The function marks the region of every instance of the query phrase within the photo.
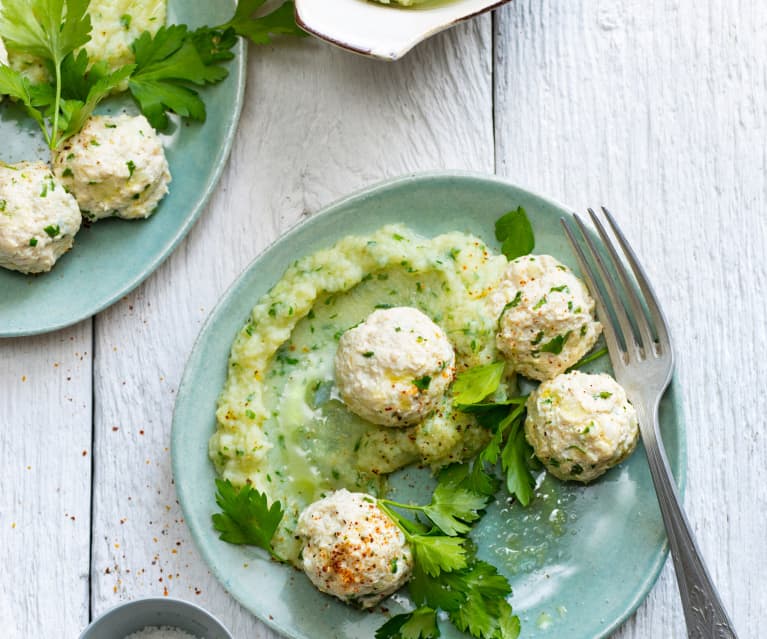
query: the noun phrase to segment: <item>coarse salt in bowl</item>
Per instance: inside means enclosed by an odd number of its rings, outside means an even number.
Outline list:
[[[125,639],[200,639],[182,630],[168,626],[154,626],[152,627],[146,627],[125,637]]]

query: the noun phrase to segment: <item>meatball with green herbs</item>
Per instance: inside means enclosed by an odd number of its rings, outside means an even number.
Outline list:
[[[514,370],[529,378],[541,381],[553,378],[578,362],[593,346],[601,333],[602,325],[594,317],[595,304],[584,283],[567,267],[549,255],[527,255],[511,261],[501,281],[490,297],[491,311],[497,319],[497,346]]]
[[[528,398],[525,434],[535,453],[549,473],[562,480],[570,480],[589,483],[628,457],[636,447],[639,435],[637,415],[624,390],[611,376],[604,374],[590,374],[574,371],[556,377],[541,384]]]
[[[48,165],[41,162],[23,162],[16,164],[0,164],[0,267],[31,274],[49,271],[61,256],[72,248],[75,234],[80,230],[82,219],[76,202],[52,173]]]
[[[410,306],[375,310],[359,325],[348,330],[341,336],[335,360],[335,377],[341,397],[352,412],[373,423],[386,426],[409,426],[420,422],[432,412],[443,397],[454,376],[455,366],[454,350],[444,331],[421,311]]]
[[[168,165],[160,138],[144,116],[119,115],[115,116],[92,116],[79,133],[68,140],[57,153],[54,159],[55,173],[77,200],[84,217],[93,221],[111,217],[137,219],[149,217],[167,193],[171,178]]]

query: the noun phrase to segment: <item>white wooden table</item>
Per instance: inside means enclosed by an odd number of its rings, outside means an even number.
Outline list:
[[[178,250],[143,286],[98,317],[49,336],[0,341],[0,625],[3,638],[74,639],[91,618],[124,599],[166,594],[200,603],[221,617],[238,639],[276,637],[225,594],[195,551],[177,503],[170,473],[169,432],[175,394],[187,356],[203,321],[227,286],[259,252],[293,224],[341,196],[384,178],[417,170],[452,168],[497,173],[578,209],[608,203],[625,226],[656,283],[676,335],[689,445],[688,512],[711,570],[743,638],[760,637],[767,592],[765,539],[767,374],[767,216],[767,7],[749,0],[520,0],[434,39],[397,64],[370,62],[309,39],[251,51],[247,104],[229,166],[207,212]],[[668,566],[648,600],[615,636],[627,639],[681,637],[685,635],[672,570]]]

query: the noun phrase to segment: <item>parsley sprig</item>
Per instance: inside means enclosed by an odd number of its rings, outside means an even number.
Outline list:
[[[65,58],[90,40],[91,20],[87,11],[90,0],[5,0],[0,9],[0,34],[8,47],[40,58],[49,64],[55,79],[54,92],[54,107],[51,113],[52,122],[48,129],[41,114],[34,119],[41,125],[46,141],[52,148],[56,147],[59,135],[60,108],[62,87],[61,70]],[[8,67],[2,67],[0,78],[0,92],[21,100],[29,112],[38,110],[32,95],[35,91],[30,83]]]
[[[408,588],[412,599],[418,607],[411,612],[394,616],[377,630],[375,639],[433,639],[441,636],[438,621],[438,610],[444,611],[453,625],[474,637],[484,639],[517,639],[520,631],[520,622],[507,599],[511,592],[511,587],[507,579],[498,573],[497,569],[487,562],[477,559],[473,553],[464,569],[452,571],[435,577],[422,570],[417,562]]]
[[[442,573],[464,568],[466,564],[466,551],[464,538],[444,534],[436,527],[429,528],[421,523],[407,518],[400,514],[392,505],[398,508],[421,509],[416,506],[406,506],[380,498],[377,502],[378,507],[395,522],[403,533],[410,546],[414,556],[414,561],[428,574],[435,577]]]
[[[473,481],[475,487],[492,483],[491,469],[500,462],[509,494],[515,497],[523,507],[529,505],[533,499],[535,482],[532,472],[537,466],[532,450],[525,438],[523,425],[526,414],[525,407],[528,396],[514,397],[496,402],[487,402],[487,398],[495,393],[500,385],[504,368],[502,361],[466,370],[457,376],[452,388],[454,405],[461,411],[475,414],[479,423],[493,432],[490,441],[474,460],[469,478]]]
[[[86,52],[82,50],[75,54],[69,55],[64,60],[62,66],[62,91],[59,105],[60,121],[58,137],[51,142],[53,149],[80,131],[99,104],[125,83],[136,68],[134,64],[122,66],[111,73],[103,60],[92,65]],[[55,99],[48,105],[47,117],[56,110]]]
[[[472,462],[462,481],[472,490],[482,493],[492,488],[496,481],[492,469],[500,462],[508,493],[517,499],[524,508],[534,499],[535,479],[533,474],[542,468],[525,437],[524,429],[527,395],[497,401],[487,400],[499,389],[504,369],[503,361],[490,364],[469,369],[457,375],[452,387],[453,402],[457,409],[463,412],[474,414],[479,424],[493,432],[491,439]],[[608,352],[603,348],[587,355],[568,370],[576,370],[602,357]]]
[[[228,71],[215,63],[206,64],[193,41],[193,36],[185,25],[171,25],[159,29],[155,35],[145,32],[131,45],[136,61],[136,67],[129,80],[129,90],[152,126],[158,129],[167,128],[169,121],[166,113],[170,112],[199,121],[205,120],[205,105],[190,85],[202,86],[206,84],[219,82],[228,76]]]
[[[387,507],[387,514],[391,507],[422,513],[443,533],[448,536],[453,537],[467,533],[471,530],[471,524],[480,518],[480,511],[485,508],[489,500],[489,495],[478,493],[450,482],[445,481],[439,483],[433,493],[431,503],[425,506],[405,504],[386,499],[379,499],[379,508],[382,504]]]
[[[268,45],[276,34],[299,36],[307,35],[295,24],[292,1],[285,2],[269,13],[261,16],[260,12],[267,0],[240,0],[232,18],[222,25],[189,30],[184,24],[163,27],[153,36],[145,31],[131,46],[136,58],[136,67],[129,81],[130,92],[153,127],[164,130],[168,124],[168,112],[199,121],[204,121],[206,116],[205,106],[194,87],[220,82],[228,76],[228,71],[219,65],[234,58],[232,51],[239,35],[259,45]]]
[[[222,512],[212,515],[213,526],[219,533],[222,540],[232,544],[257,546],[265,550],[276,560],[282,562],[287,561],[274,551],[271,541],[284,515],[280,502],[274,502],[269,507],[266,495],[247,484],[238,489],[228,480],[216,479],[217,490],[216,501]]]
[[[221,81],[228,76],[228,71],[220,65],[234,57],[232,50],[239,36],[251,39],[256,44],[268,44],[274,34],[304,35],[294,22],[292,1],[285,2],[270,13],[260,14],[267,0],[240,0],[232,19],[222,25],[191,30],[183,24],[163,27],[155,34],[143,33],[130,45],[137,62],[110,71],[104,63],[92,64],[82,47],[91,40],[90,0],[3,0],[0,10],[0,35],[11,50],[41,58],[49,68],[52,80],[49,84],[34,84],[9,66],[0,65],[0,93],[19,100],[41,129],[47,144],[54,152],[67,139],[80,131],[98,104],[108,96],[127,89],[154,128],[163,129],[169,125],[168,113],[204,122],[206,115],[205,105],[194,88]]]
[[[303,37],[308,35],[298,27],[295,21],[293,2],[285,2],[266,15],[259,15],[262,8],[268,0],[240,0],[232,20],[210,31],[221,34],[225,40],[227,33],[232,32],[239,36],[247,38],[256,44],[265,45],[271,43],[273,35],[286,35]]]
[[[417,566],[409,586],[411,596],[419,607],[416,611],[438,607],[446,612],[451,622],[461,631],[468,632],[471,636],[486,639],[516,639],[520,631],[520,623],[507,599],[511,592],[511,587],[507,579],[498,573],[497,568],[473,556],[465,569],[448,573],[437,580],[417,570]]]
[[[478,520],[497,488],[497,484],[476,485],[472,478],[472,471],[467,464],[450,466],[441,473],[430,503],[424,506],[400,503],[385,499],[378,499],[378,505],[400,528],[410,544],[414,558],[413,576],[408,585],[409,593],[417,607],[414,611],[394,616],[377,630],[376,639],[433,639],[441,636],[438,622],[438,609],[446,612],[451,622],[460,630],[482,639],[515,639],[519,633],[519,621],[505,597],[511,594],[509,582],[491,565],[476,558],[474,545],[466,536]],[[411,511],[426,517],[431,527],[405,517],[397,509]]]

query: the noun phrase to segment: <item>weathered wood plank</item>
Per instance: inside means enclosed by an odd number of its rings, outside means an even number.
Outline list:
[[[496,56],[495,112],[498,172],[582,211],[587,206],[610,205],[632,239],[656,284],[670,319],[678,351],[678,371],[688,425],[689,463],[687,509],[704,553],[742,637],[758,636],[766,590],[767,555],[763,551],[763,524],[767,495],[761,479],[767,448],[762,426],[767,404],[761,385],[767,370],[761,347],[765,340],[767,224],[764,217],[767,194],[764,130],[767,125],[767,80],[764,73],[767,45],[763,35],[767,12],[762,4],[717,0],[679,3],[675,0],[575,2],[519,0],[499,11],[495,20]],[[672,571],[668,569],[640,612],[616,635],[624,638],[682,637],[684,626]]]
[[[168,445],[173,401],[187,355],[201,324],[225,288],[253,257],[292,225],[329,202],[364,185],[410,171],[446,167],[493,171],[491,48],[490,18],[486,17],[432,40],[399,65],[363,60],[310,39],[252,51],[246,108],[229,167],[209,210],[172,258],[139,290],[100,316],[96,323],[95,392],[95,447],[93,609],[96,614],[120,600],[164,593],[197,601],[219,615],[238,637],[275,637],[226,595],[198,557],[181,518],[171,481]]]
[[[74,327],[41,337],[0,340],[0,470],[0,618],[5,637],[77,637],[87,622],[89,602],[92,389],[91,384],[92,343],[91,322],[87,321]]]

